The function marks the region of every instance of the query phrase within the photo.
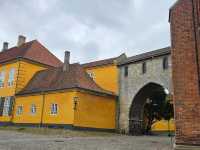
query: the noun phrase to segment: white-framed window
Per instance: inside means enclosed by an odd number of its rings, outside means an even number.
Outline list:
[[[23,112],[23,106],[17,106],[17,112],[16,113],[17,115],[21,115]]]
[[[56,115],[58,112],[58,104],[51,104],[51,113],[52,115]]]
[[[5,97],[5,100],[3,110],[3,116],[9,116],[10,107],[12,106],[10,106],[11,102],[11,97]]]
[[[36,106],[37,105],[33,104],[31,106],[31,114],[36,114]]]
[[[0,73],[0,88],[3,88],[4,86],[5,74],[5,72],[3,71],[1,72]]]
[[[95,74],[92,72],[88,72],[88,74],[94,81],[95,77]]]
[[[8,82],[8,86],[13,86],[14,84],[14,80],[15,72],[15,68],[11,68],[9,73]]]

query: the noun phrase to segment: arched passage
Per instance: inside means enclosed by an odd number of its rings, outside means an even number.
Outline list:
[[[166,96],[166,89],[162,86],[156,83],[148,83],[138,91],[138,92],[133,99],[132,104],[130,108],[129,115],[129,133],[134,135],[143,134],[144,122],[144,107],[148,100],[152,100],[153,99],[158,98],[162,100],[164,100]]]

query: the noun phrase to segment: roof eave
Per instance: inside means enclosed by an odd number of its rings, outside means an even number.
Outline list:
[[[118,67],[133,63],[136,63],[150,59],[163,56],[168,55],[170,55],[172,53],[169,51],[161,53],[160,54],[156,54],[151,56],[145,57],[138,59],[134,60],[130,60],[119,64],[117,65]]]
[[[87,91],[94,92],[99,94],[104,95],[115,97],[116,97],[118,96],[113,93],[102,92],[94,90],[83,88],[77,86],[75,87],[65,88],[55,89],[51,89],[36,91],[22,92],[17,93],[16,96],[22,96],[34,94],[40,94],[48,92],[55,92],[53,91],[57,92],[56,91],[68,90],[72,89],[70,90],[75,89],[79,89]]]

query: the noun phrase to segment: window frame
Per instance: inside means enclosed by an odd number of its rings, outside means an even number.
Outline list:
[[[95,79],[95,75],[94,72],[88,72],[88,74],[90,77],[91,78],[94,80]]]
[[[17,108],[16,115],[19,116],[23,114],[23,106],[22,105],[18,105]],[[21,109],[20,110],[20,108],[21,108]]]
[[[52,103],[51,106],[51,110],[50,114],[53,115],[57,115],[58,113],[58,104],[56,103]]]
[[[32,115],[36,114],[37,112],[37,108],[35,104],[32,104],[31,107],[30,111]],[[34,110],[34,111],[33,112],[33,110]]]
[[[14,84],[15,76],[15,72],[16,72],[15,68],[11,68],[9,72],[8,79],[8,87],[12,87]]]
[[[9,113],[11,105],[10,106],[11,102],[11,97],[5,97],[5,99],[3,107],[3,116],[9,116]]]
[[[3,88],[4,87],[5,77],[6,73],[5,75],[5,71],[1,71],[0,74],[0,88]]]

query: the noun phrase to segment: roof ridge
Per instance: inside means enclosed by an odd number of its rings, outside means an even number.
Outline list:
[[[32,44],[32,42],[36,41],[34,40],[27,42],[19,46],[15,46],[11,47],[6,50],[0,52],[0,54],[2,54],[10,51],[14,49],[15,48],[19,49],[23,46],[30,44]]]

